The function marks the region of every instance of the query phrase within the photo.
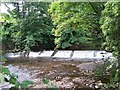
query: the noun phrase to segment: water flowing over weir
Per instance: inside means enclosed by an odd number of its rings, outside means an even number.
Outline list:
[[[80,61],[91,61],[102,60],[112,57],[112,53],[104,51],[92,50],[86,50],[82,51],[76,50],[77,51],[67,50],[60,50],[56,51],[47,51],[33,52],[29,52],[28,56],[24,54],[26,53],[24,52],[10,53],[6,53],[5,56],[7,58],[10,60],[21,58],[24,60],[24,58],[35,59],[40,60],[40,58],[44,59],[55,60],[70,60],[77,61],[75,60]]]

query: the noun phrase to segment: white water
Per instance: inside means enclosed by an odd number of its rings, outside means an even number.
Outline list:
[[[38,56],[41,57],[51,57],[51,55],[52,55],[54,51],[44,51]]]
[[[38,57],[40,53],[41,52],[30,52],[28,56],[31,57]]]
[[[58,58],[70,58],[70,56],[72,52],[73,51],[65,51],[61,50],[57,52],[53,57]]]
[[[50,58],[48,57],[58,58],[62,58],[65,59],[63,58],[67,59],[65,58],[72,59],[92,59],[90,60],[94,59],[98,60],[105,59],[109,57],[112,57],[112,53],[104,51],[89,50],[79,51],[77,50],[72,52],[71,50],[58,50],[57,54],[56,52],[52,57],[52,55],[54,51],[50,51],[36,52],[30,52],[28,56],[30,58],[45,57]],[[8,58],[17,58],[23,56],[24,56],[24,52],[20,52],[16,53],[7,53],[5,56]]]
[[[94,54],[89,51],[74,51],[74,53],[72,57],[72,59],[85,58],[89,57],[88,56],[92,58]]]
[[[11,58],[21,57],[20,56],[22,55],[15,53],[8,53],[4,56]]]

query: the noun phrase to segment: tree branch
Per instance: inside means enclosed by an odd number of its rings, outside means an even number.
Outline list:
[[[98,13],[97,11],[92,3],[89,1],[89,3],[95,12],[95,13],[99,15],[99,11]]]

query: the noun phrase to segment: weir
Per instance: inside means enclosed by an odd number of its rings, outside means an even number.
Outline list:
[[[38,52],[30,52],[28,56],[28,58],[51,58],[55,59],[54,58],[58,59],[62,59],[65,60],[63,59],[74,60],[78,60],[78,61],[80,60],[85,61],[83,60],[87,61],[85,60],[89,61],[100,60],[106,59],[112,57],[113,57],[112,54],[112,53],[104,51],[96,50],[82,50],[84,51],[80,50],[73,50],[75,51],[69,50],[58,50],[57,52],[50,50],[52,51],[46,51],[40,52],[42,51]],[[6,58],[13,59],[23,57],[27,56],[22,54],[24,54],[23,51],[21,55],[21,52],[16,52],[18,53],[6,53],[5,56]]]

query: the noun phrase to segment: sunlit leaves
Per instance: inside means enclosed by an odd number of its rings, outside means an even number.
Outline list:
[[[51,3],[49,10],[49,12],[51,16],[53,23],[56,27],[53,29],[53,33],[55,36],[55,44],[58,46],[55,48],[64,48],[69,47],[73,45],[84,43],[85,43],[90,40],[91,34],[90,35],[91,31],[90,32],[91,28],[92,30],[93,24],[98,23],[97,16],[94,15],[94,13],[95,13],[93,9],[89,3],[82,3],[78,2],[80,3],[72,2],[73,3],[69,2],[63,2],[57,1],[59,2],[55,2]],[[99,7],[99,4],[98,5]]]
[[[4,66],[1,70],[3,71],[1,72],[7,75],[11,74],[10,73],[9,69],[5,67]]]
[[[120,13],[119,8],[119,3],[113,3],[109,2],[105,4],[105,8],[102,13],[101,21],[102,27],[101,25],[102,31],[104,34],[106,38],[106,44],[109,45],[107,46],[111,48],[111,50],[115,50],[116,53],[116,49],[119,50],[118,46],[119,48],[119,38],[118,40],[119,36],[119,17]]]
[[[114,56],[117,59],[110,59],[110,64],[107,68],[108,72],[109,70],[110,76],[110,84],[108,84],[108,88],[114,88],[112,89],[118,88],[117,84],[120,83],[120,77],[119,79],[120,75],[120,38],[119,40],[120,36],[120,29],[119,31],[120,27],[120,3],[118,2],[109,2],[109,1],[105,4],[105,8],[102,12],[102,15],[100,23],[101,23],[101,25],[102,31],[105,37],[105,42],[104,44],[107,50],[111,50],[112,51]]]

